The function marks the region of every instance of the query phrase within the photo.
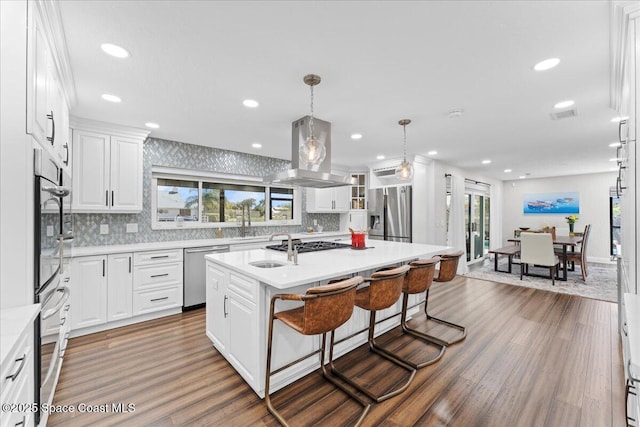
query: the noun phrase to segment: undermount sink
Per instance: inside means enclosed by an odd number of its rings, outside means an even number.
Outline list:
[[[263,260],[265,261],[260,261],[250,262],[249,265],[250,265],[261,268],[272,268],[281,267],[286,265],[288,264],[281,262],[277,261]]]

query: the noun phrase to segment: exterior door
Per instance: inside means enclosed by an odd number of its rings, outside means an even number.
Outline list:
[[[472,192],[465,194],[465,221],[466,235],[467,257],[467,263],[473,263],[482,260],[488,252],[490,245],[490,196]]]

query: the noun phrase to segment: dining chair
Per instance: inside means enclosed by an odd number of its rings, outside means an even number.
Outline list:
[[[558,272],[559,259],[554,252],[552,235],[549,233],[522,233],[520,237],[521,241],[520,264],[521,262],[520,277],[522,281],[524,271],[530,265],[543,266],[548,267],[553,285],[555,285],[555,278]]]
[[[587,245],[590,232],[591,225],[587,224],[584,231],[582,243],[579,251],[575,251],[567,252],[567,262],[571,262],[575,264],[579,264],[580,266],[583,280],[587,280],[586,279],[588,275],[587,252]]]

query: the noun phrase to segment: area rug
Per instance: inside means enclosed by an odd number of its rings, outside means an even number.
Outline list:
[[[568,281],[556,280],[553,287],[551,280],[539,277],[525,276],[520,281],[520,267],[517,263],[512,266],[512,273],[494,271],[494,265],[493,260],[486,259],[484,262],[471,266],[469,271],[464,275],[467,277],[514,285],[534,288],[612,302],[617,302],[617,274],[615,265],[589,263],[589,275],[586,281],[582,280],[580,268],[578,265],[575,271],[568,271]],[[548,269],[529,268],[531,273],[538,274],[547,274]],[[507,270],[506,258],[499,261],[499,269]]]

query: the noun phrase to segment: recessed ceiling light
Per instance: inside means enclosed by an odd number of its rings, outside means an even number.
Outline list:
[[[262,144],[258,143],[252,143],[252,147],[257,149],[262,148]]]
[[[158,123],[148,122],[144,124],[146,127],[154,129],[158,129],[159,127]]]
[[[351,135],[351,139],[354,140],[358,140],[362,139],[363,135],[359,133],[355,133]]]
[[[104,43],[102,44],[101,45],[101,49],[106,53],[114,57],[119,58],[126,58],[130,56],[129,52],[125,49],[120,46],[114,44],[108,43]]]
[[[432,151],[428,151],[427,154],[430,155],[436,155],[438,152],[434,150],[430,150]]]
[[[526,175],[521,175],[517,178],[521,179],[525,179],[526,177]]]
[[[567,101],[562,101],[555,104],[554,107],[554,108],[559,109],[565,108],[574,105],[574,101],[572,100],[565,100]]]
[[[610,143],[608,146],[613,148],[620,147],[622,144],[619,142],[612,142],[614,143]]]
[[[504,169],[504,172],[507,173],[511,173],[512,171],[512,169]]]
[[[617,158],[610,158],[609,160],[610,162],[614,162],[620,160]]]
[[[628,118],[628,116],[618,116],[620,117],[615,117],[611,119],[611,122],[618,122],[629,119]]]
[[[121,102],[121,98],[117,96],[109,94],[102,94],[102,99],[103,99],[110,102],[117,103]]]
[[[490,164],[491,162],[491,160],[487,159],[486,160],[482,160],[482,164]]]
[[[617,167],[613,167],[608,170],[612,171],[619,171],[619,168]]]
[[[548,70],[555,67],[556,66],[560,63],[560,59],[558,58],[550,58],[542,61],[534,65],[534,70],[539,71],[543,71]]]
[[[243,105],[249,108],[257,108],[259,105],[260,104],[256,101],[251,99],[247,99],[243,101]]]
[[[385,156],[383,155],[379,155],[375,158],[378,160],[382,160],[385,159]]]

